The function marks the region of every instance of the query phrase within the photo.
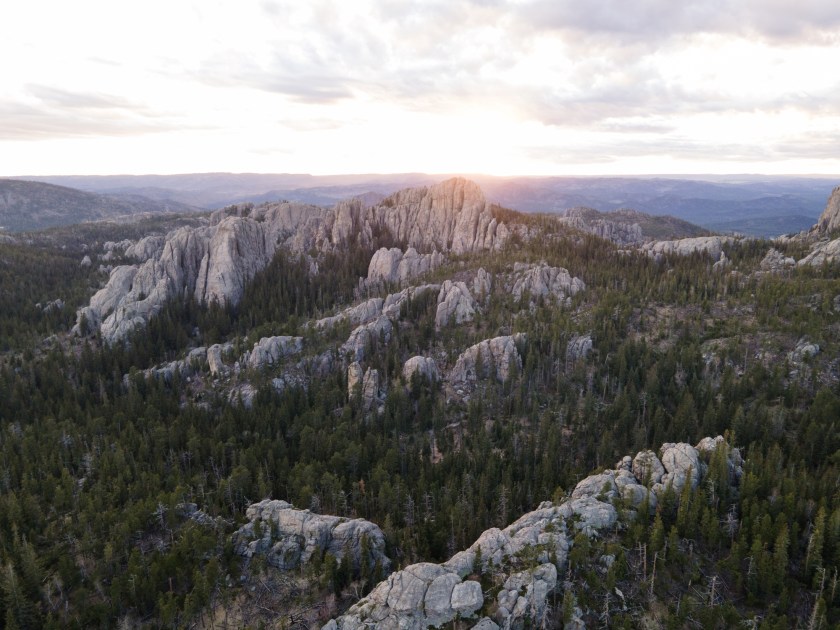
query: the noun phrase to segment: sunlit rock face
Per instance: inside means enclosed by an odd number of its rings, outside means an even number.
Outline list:
[[[840,185],[833,190],[829,198],[828,202],[815,227],[820,232],[825,233],[829,233],[840,230]]]

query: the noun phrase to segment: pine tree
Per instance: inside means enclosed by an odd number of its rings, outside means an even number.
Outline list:
[[[664,525],[659,511],[657,511],[650,534],[649,544],[649,553],[654,553],[664,549],[665,537]]]
[[[6,628],[16,628],[23,630],[34,629],[40,627],[40,616],[34,602],[29,599],[12,563],[7,563],[0,571],[0,592],[5,610],[5,620]]]

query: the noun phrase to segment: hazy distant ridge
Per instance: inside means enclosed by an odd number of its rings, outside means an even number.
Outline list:
[[[627,208],[653,215],[669,215],[715,231],[734,232],[759,236],[773,236],[809,229],[822,210],[825,200],[837,183],[837,178],[797,176],[723,176],[697,175],[681,177],[508,177],[474,176],[491,202],[522,211],[560,213],[576,207],[587,207],[606,212]],[[168,205],[176,203],[213,210],[234,203],[286,200],[328,206],[346,198],[369,195],[388,195],[400,189],[437,183],[449,176],[415,173],[314,176],[305,174],[206,173],[174,175],[63,176],[26,178],[75,188],[124,200],[126,195],[136,195]]]
[[[9,231],[26,231],[112,218],[129,215],[153,214],[196,211],[196,207],[168,200],[154,200],[135,194],[120,196],[104,195],[40,182],[6,179],[0,179],[0,227]]]

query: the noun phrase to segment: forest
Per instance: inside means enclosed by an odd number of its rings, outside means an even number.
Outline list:
[[[102,271],[78,264],[92,244],[170,228],[166,223],[58,229],[25,243],[0,245],[0,628],[131,627],[301,627],[326,622],[372,588],[380,576],[356,572],[327,555],[290,577],[235,553],[231,538],[251,502],[274,497],[318,513],[365,518],[382,527],[394,565],[442,561],[470,545],[486,528],[503,526],[546,500],[562,501],[581,478],[644,449],[721,434],[746,460],[741,486],[733,492],[713,457],[707,482],[694,492],[668,498],[654,515],[629,519],[606,538],[575,540],[565,580],[571,587],[555,603],[557,628],[573,598],[593,627],[638,627],[646,616],[669,628],[832,628],[840,624],[840,362],[840,269],[835,264],[763,274],[758,267],[770,244],[753,238],[725,245],[728,267],[716,269],[708,255],[652,257],[561,226],[549,217],[509,215],[530,224],[533,239],[513,239],[500,251],[457,256],[426,278],[437,282],[482,267],[498,277],[518,262],[547,262],[585,280],[587,289],[563,305],[540,301],[532,307],[499,288],[470,325],[435,328],[435,299],[410,300],[389,342],[378,344],[367,363],[390,383],[381,413],[369,413],[349,391],[343,370],[276,392],[269,373],[251,375],[259,390],[250,408],[227,397],[207,374],[190,379],[145,377],[142,370],[184,356],[192,347],[228,341],[245,348],[264,335],[301,335],[316,348],[342,336],[346,328],[318,337],[306,323],[350,302],[375,248],[400,244],[386,234],[323,259],[314,275],[303,258],[282,250],[250,283],[237,307],[174,300],[126,343],[108,346],[94,333],[81,338],[70,335],[76,312],[103,281]],[[467,402],[452,397],[440,382],[401,379],[406,358],[431,349],[453,360],[464,347],[492,336],[525,332],[521,369],[504,383],[484,379]],[[566,349],[573,336],[590,334],[595,346],[589,358],[570,360]],[[271,585],[273,605],[248,608],[256,584]],[[593,560],[607,550],[617,558],[604,578]],[[813,357],[790,354],[801,339],[820,346]],[[630,605],[610,608],[609,593],[618,586]],[[786,255],[801,255],[797,242],[773,244]],[[189,518],[191,504],[210,517],[205,523]],[[62,308],[44,307],[60,297]]]

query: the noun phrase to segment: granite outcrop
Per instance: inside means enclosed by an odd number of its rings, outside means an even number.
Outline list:
[[[450,382],[467,384],[474,383],[479,380],[494,378],[500,382],[506,382],[512,375],[514,370],[519,371],[522,367],[522,360],[516,345],[526,343],[526,337],[522,332],[514,335],[502,336],[482,341],[466,349],[457,359],[448,377]]]
[[[248,204],[230,207],[213,213],[209,226],[177,228],[160,240],[152,238],[127,247],[133,256],[146,258],[134,265],[114,267],[107,283],[77,315],[76,331],[80,335],[99,328],[105,341],[111,343],[124,339],[132,330],[145,324],[168,300],[193,298],[202,303],[238,304],[246,285],[281,249],[300,256],[316,256],[345,245],[352,239],[363,245],[373,243],[373,233],[387,232],[396,240],[410,246],[394,265],[396,252],[387,249],[382,255],[382,267],[390,281],[402,281],[431,269],[442,261],[445,254],[457,254],[500,247],[510,235],[509,227],[495,218],[476,183],[455,177],[434,186],[401,191],[368,208],[358,199],[341,202],[329,210],[312,205],[282,202],[255,206]],[[310,258],[312,272],[317,269],[316,260]]]
[[[347,553],[352,567],[357,571],[365,564],[373,574],[375,570],[385,572],[390,569],[391,563],[385,552],[385,538],[381,529],[373,523],[362,519],[350,519],[336,516],[316,514],[309,511],[296,509],[285,501],[267,499],[250,505],[245,512],[249,521],[232,535],[235,552],[249,559],[262,554],[269,565],[282,570],[290,570],[311,562],[316,555],[331,554],[340,562]]]
[[[468,627],[485,629],[539,627],[548,622],[550,599],[565,587],[558,578],[566,568],[569,554],[579,533],[591,538],[604,535],[618,524],[623,510],[633,511],[645,507],[655,510],[659,494],[670,490],[661,484],[667,475],[673,475],[669,484],[703,475],[702,459],[723,447],[731,469],[740,471],[741,455],[719,436],[702,440],[696,448],[686,444],[664,444],[660,450],[664,463],[651,451],[625,457],[612,469],[588,477],[578,483],[568,499],[556,505],[546,501],[504,529],[492,528],[486,531],[467,549],[457,553],[443,564],[417,563],[392,574],[341,616],[328,622],[322,630],[357,630],[374,627],[384,630],[416,630],[441,627],[458,619]],[[481,585],[481,576],[491,573],[501,588],[484,591]],[[740,475],[733,475],[736,484]]]
[[[548,300],[560,303],[581,291],[585,290],[585,283],[579,278],[571,276],[567,269],[556,267],[551,267],[544,263],[533,265],[521,263],[515,263],[513,271],[511,293],[517,301],[527,297],[531,306],[540,300]]]

